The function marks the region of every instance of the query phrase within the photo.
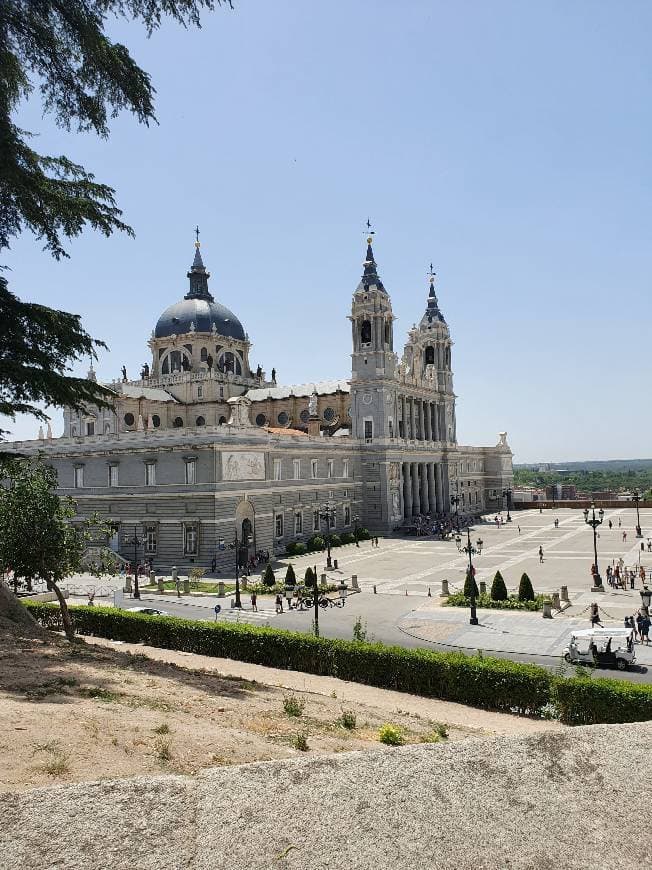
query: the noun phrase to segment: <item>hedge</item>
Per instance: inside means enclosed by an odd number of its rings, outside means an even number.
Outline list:
[[[652,686],[647,684],[639,684],[617,679],[583,677],[579,678],[558,679],[554,682],[552,699],[561,720],[571,725],[584,725],[606,723],[621,723],[652,720]]]
[[[171,617],[155,617],[108,608],[82,606],[70,608],[77,632],[133,643],[142,643],[156,647],[244,661],[267,666],[307,672],[488,709],[534,716],[554,716],[571,725],[644,721],[652,720],[652,686],[613,679],[575,678],[558,677],[540,666],[460,653],[441,653],[426,649],[385,646],[377,643],[318,638],[312,635],[247,625],[201,622]],[[62,631],[60,610],[56,604],[26,602],[29,611],[45,628]]]
[[[542,609],[544,595],[539,595],[532,601],[521,601],[515,596],[510,596],[505,600],[495,600],[488,594],[476,595],[476,606],[481,609],[497,609],[537,611]],[[462,592],[458,592],[450,594],[443,602],[443,606],[461,607],[470,608],[470,598]]]
[[[539,716],[549,702],[553,675],[542,667],[485,657],[468,656],[462,653],[440,653],[425,649],[408,649],[364,642],[317,638],[312,635],[247,625],[201,622],[171,617],[150,616],[107,608],[82,606],[70,608],[78,632],[83,635],[94,635],[132,643],[143,643],[156,647],[238,660],[269,666],[328,676],[394,690],[453,701],[487,709]],[[30,612],[47,628],[61,630],[60,610],[55,604],[29,603]]]

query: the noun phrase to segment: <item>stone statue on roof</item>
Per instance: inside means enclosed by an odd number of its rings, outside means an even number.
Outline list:
[[[310,397],[309,402],[308,408],[310,417],[317,417],[318,396],[315,388],[313,384],[313,390]]]

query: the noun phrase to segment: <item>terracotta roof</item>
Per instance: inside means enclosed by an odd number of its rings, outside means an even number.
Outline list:
[[[290,428],[274,427],[262,427],[271,434],[289,436],[303,436],[307,437],[307,433],[300,430]]]

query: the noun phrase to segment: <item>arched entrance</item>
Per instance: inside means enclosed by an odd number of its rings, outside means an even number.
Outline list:
[[[239,544],[239,553],[238,560],[241,567],[246,566],[250,557],[254,555],[256,550],[255,514],[253,506],[249,500],[243,500],[238,505],[236,509],[235,520],[235,529]]]

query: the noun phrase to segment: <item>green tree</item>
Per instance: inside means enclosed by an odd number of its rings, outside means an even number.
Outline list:
[[[285,584],[288,586],[292,586],[296,585],[296,578],[294,570],[292,564],[289,564],[286,571],[285,578]]]
[[[491,592],[491,599],[495,601],[505,601],[508,597],[506,585],[500,571],[497,570],[492,583]]]
[[[304,576],[304,582],[306,586],[310,587],[314,585],[315,581],[315,576],[313,570],[309,565],[306,569]]]
[[[471,599],[472,591],[473,589],[473,594],[476,598],[479,596],[479,592],[477,584],[474,578],[469,570],[467,570],[466,575],[464,586],[464,596]]]
[[[270,588],[274,586],[276,582],[275,575],[270,563],[267,563],[263,577],[263,583]]]
[[[529,577],[527,573],[523,573],[520,580],[518,594],[519,601],[533,601],[535,598],[533,587]]]
[[[11,239],[27,229],[33,233],[56,259],[67,256],[63,241],[77,237],[87,225],[109,237],[116,229],[134,235],[130,227],[122,221],[112,188],[95,180],[94,175],[65,156],[40,155],[30,145],[33,134],[16,126],[15,117],[21,103],[37,89],[45,112],[51,113],[58,127],[109,136],[109,119],[127,110],[145,125],[154,120],[154,88],[148,74],[138,66],[124,45],[110,40],[105,31],[108,17],[120,17],[144,23],[149,36],[168,16],[185,26],[200,26],[200,11],[231,4],[229,0],[35,0],[1,0],[0,5],[0,252],[10,246]],[[11,419],[19,412],[47,418],[32,402],[81,408],[87,403],[104,407],[111,394],[96,383],[64,374],[73,362],[86,355],[94,356],[98,344],[82,330],[78,317],[41,306],[28,305],[9,292],[6,279],[0,285],[0,412]]]
[[[0,488],[0,570],[14,573],[14,580],[40,578],[46,582],[47,588],[55,593],[61,609],[63,625],[68,639],[74,639],[74,626],[60,585],[61,581],[87,567],[97,576],[110,570],[111,560],[108,550],[104,549],[104,555],[96,556],[90,566],[84,566],[84,555],[89,542],[98,535],[103,537],[110,531],[94,518],[78,527],[70,523],[76,512],[74,500],[56,495],[57,477],[55,470],[39,461],[15,460],[3,464],[2,473],[10,485]]]

